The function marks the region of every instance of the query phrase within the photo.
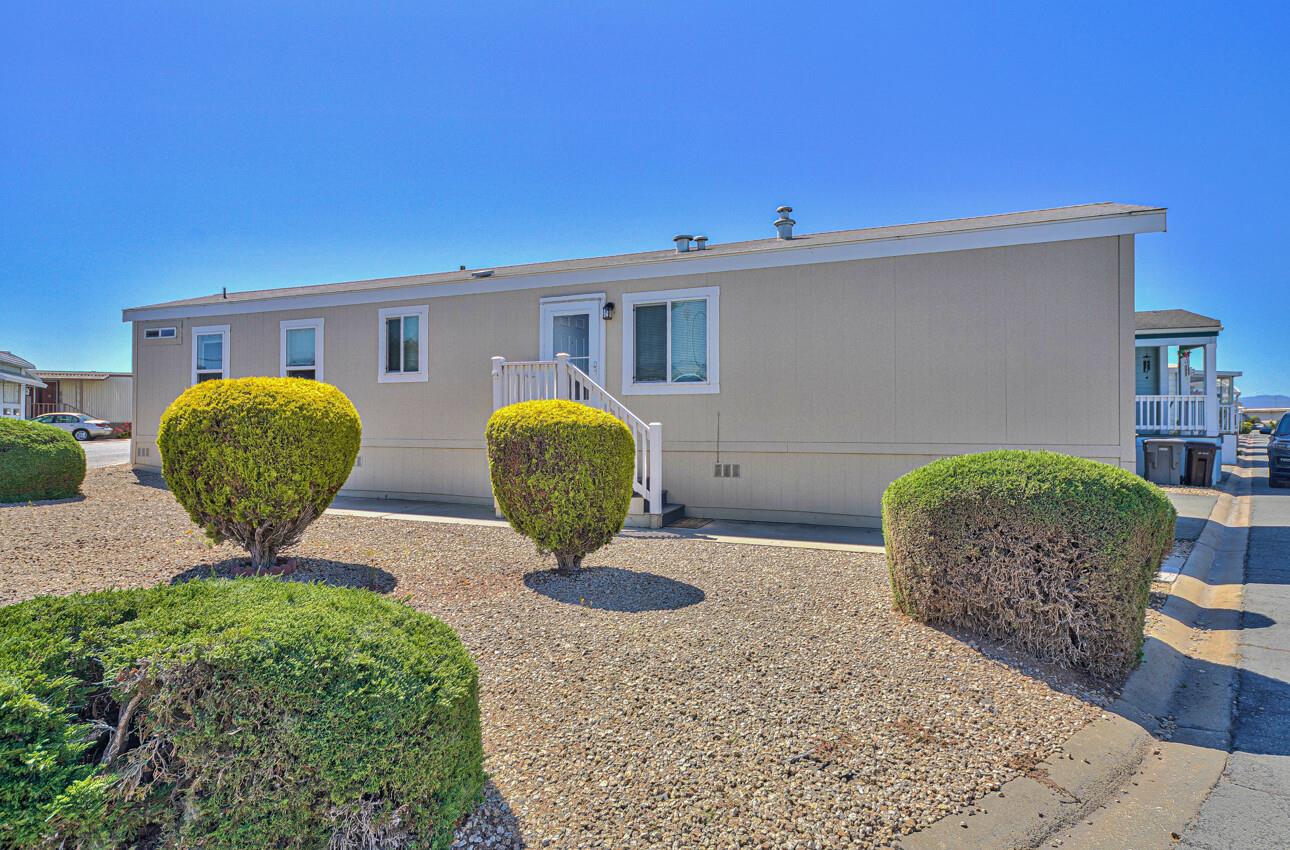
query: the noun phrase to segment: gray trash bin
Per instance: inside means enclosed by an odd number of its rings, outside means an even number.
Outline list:
[[[1153,483],[1171,485],[1179,485],[1182,479],[1184,458],[1186,453],[1186,440],[1173,438],[1146,439],[1143,443],[1146,478]]]

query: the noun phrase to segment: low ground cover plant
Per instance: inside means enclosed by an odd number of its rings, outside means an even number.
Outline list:
[[[0,610],[0,847],[162,848],[447,848],[456,823],[480,798],[483,781],[476,667],[452,630],[438,620],[369,592],[261,578],[38,598]]]
[[[245,378],[199,382],[180,395],[161,417],[158,441],[164,476],[171,492],[212,541],[233,540],[247,549],[256,573],[273,566],[279,551],[298,542],[308,525],[323,513],[350,474],[360,446],[361,424],[356,408],[340,390],[325,383],[296,378]]]
[[[613,415],[571,401],[543,400],[518,403],[496,410],[486,426],[486,438],[493,491],[502,512],[514,528],[534,541],[540,553],[554,553],[560,573],[569,574],[579,569],[585,555],[608,543],[624,524],[632,494],[634,443],[630,430]]]
[[[86,460],[84,451],[71,434],[53,426],[26,420],[0,419],[0,503],[69,498],[77,494],[86,473]]]
[[[1129,472],[1109,465],[1051,452],[997,451],[937,460],[892,482],[883,497],[883,524],[893,597],[898,609],[921,621],[953,626],[1007,641],[1039,657],[1107,678],[1121,675],[1138,662],[1151,581],[1173,545],[1176,512],[1162,490]]]

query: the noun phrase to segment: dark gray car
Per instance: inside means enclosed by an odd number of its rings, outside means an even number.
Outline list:
[[[1268,470],[1270,487],[1283,487],[1290,486],[1290,414],[1282,416],[1268,445]]]

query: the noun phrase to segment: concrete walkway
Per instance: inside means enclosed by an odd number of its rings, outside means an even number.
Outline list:
[[[1290,490],[1267,487],[1265,453],[1252,454],[1248,463],[1254,467],[1252,513],[1244,595],[1236,705],[1232,736],[1232,749],[1222,776],[1178,845],[1189,850],[1218,850],[1222,849],[1267,850],[1290,847]]]
[[[716,519],[706,520],[698,527],[669,526],[656,530],[624,529],[621,536],[660,539],[689,539],[735,544],[874,553],[885,552],[881,529]],[[509,525],[494,515],[491,507],[422,501],[338,496],[327,511],[332,514],[380,519],[503,527]],[[1177,535],[1180,540],[1194,540],[1198,537],[1217,498],[1217,493],[1210,495],[1170,493],[1169,497],[1179,512]]]
[[[665,539],[690,539],[737,544],[879,553],[884,551],[881,529],[724,520],[711,520],[696,528],[671,526],[656,530],[624,529],[620,536]],[[338,496],[327,510],[330,514],[392,520],[507,527],[509,523],[496,517],[490,507],[421,501]]]

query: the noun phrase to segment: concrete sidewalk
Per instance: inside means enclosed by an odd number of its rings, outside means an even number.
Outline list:
[[[1225,848],[1264,850],[1290,847],[1290,490],[1271,490],[1267,485],[1265,455],[1251,453],[1247,464],[1253,467],[1252,511],[1239,646],[1236,704],[1230,755],[1220,780],[1185,833],[1179,846],[1191,850],[1219,850]]]
[[[673,525],[658,529],[624,529],[621,535],[626,537],[664,539],[689,539],[734,544],[874,553],[885,552],[881,528],[868,528],[727,520],[689,520],[683,525]],[[423,501],[337,496],[327,512],[335,515],[365,517],[378,519],[504,527],[509,524],[493,515],[492,507]],[[1179,512],[1177,535],[1180,540],[1195,540],[1201,533],[1218,496],[1208,495],[1170,493],[1169,497]]]
[[[881,529],[724,520],[704,520],[698,527],[667,526],[661,529],[624,529],[620,536],[638,538],[669,539],[689,539],[736,544],[878,553],[884,552]],[[509,527],[507,522],[495,516],[491,507],[423,501],[338,496],[327,510],[329,514],[387,520],[476,525],[490,527]]]

